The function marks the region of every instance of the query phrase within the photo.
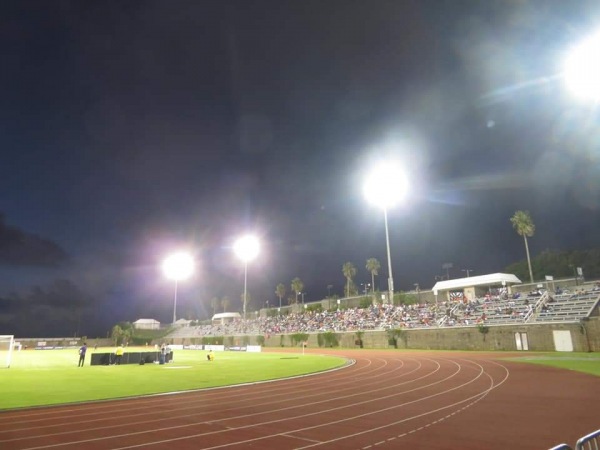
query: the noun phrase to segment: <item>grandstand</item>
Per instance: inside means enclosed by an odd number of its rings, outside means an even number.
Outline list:
[[[430,330],[475,328],[482,326],[503,327],[533,325],[577,325],[582,321],[598,315],[598,305],[600,301],[600,285],[588,284],[571,293],[563,291],[556,294],[537,288],[525,294],[518,293],[510,294],[506,289],[490,290],[483,296],[470,299],[458,295],[456,300],[405,305],[373,304],[367,307],[341,307],[335,304],[333,309],[301,309],[285,314],[276,314],[263,310],[261,316],[244,321],[238,319],[225,322],[215,321],[211,325],[180,327],[166,337],[178,343],[216,336],[257,336],[290,335],[296,333],[329,333],[386,332],[390,330]]]
[[[579,321],[592,315],[598,304],[600,293],[599,291],[586,291],[582,289],[579,293],[575,293],[567,297],[563,295],[561,296],[548,296],[547,298],[537,311],[533,318],[535,322],[572,321]]]

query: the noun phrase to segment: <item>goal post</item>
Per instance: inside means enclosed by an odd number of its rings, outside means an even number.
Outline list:
[[[10,368],[12,358],[12,354],[14,346],[14,335],[0,335],[0,368]]]

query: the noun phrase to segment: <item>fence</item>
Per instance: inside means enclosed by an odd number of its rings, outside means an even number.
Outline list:
[[[577,450],[600,450],[600,430],[598,430],[580,438],[577,442],[575,448]],[[566,444],[560,444],[550,449],[551,450],[573,450],[570,446]]]

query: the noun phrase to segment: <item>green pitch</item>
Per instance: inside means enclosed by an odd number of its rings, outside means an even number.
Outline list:
[[[344,365],[346,361],[338,357],[310,354],[302,355],[301,349],[296,353],[261,353],[215,352],[215,361],[209,362],[206,358],[207,351],[193,350],[174,350],[174,362],[163,365],[158,364],[107,366],[90,366],[91,355],[95,351],[89,348],[85,367],[78,367],[78,349],[41,351],[31,350],[14,352],[10,369],[0,369],[0,409],[68,403],[197,389],[276,379],[332,369]],[[115,349],[100,349],[96,352],[109,352]],[[129,351],[145,351],[145,348],[133,349]]]
[[[600,353],[580,353],[574,352],[562,353],[556,352],[554,353],[540,353],[533,356],[525,356],[513,359],[513,361],[544,365],[586,373],[593,375],[600,376]]]

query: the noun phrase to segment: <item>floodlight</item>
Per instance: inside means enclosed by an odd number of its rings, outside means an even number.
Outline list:
[[[247,293],[247,274],[248,262],[252,261],[259,254],[259,242],[257,238],[251,235],[247,235],[235,241],[233,249],[235,253],[244,263],[244,281],[243,304],[243,318],[246,319]]]
[[[194,264],[194,260],[189,254],[181,252],[182,253],[177,253],[167,257],[163,263],[163,271],[166,277],[173,280],[182,280],[188,278],[193,272]]]
[[[393,303],[394,288],[393,281],[390,246],[387,213],[388,209],[396,205],[406,196],[408,184],[404,173],[399,164],[392,161],[388,161],[377,166],[370,172],[364,185],[364,193],[367,200],[383,209],[385,228],[388,269],[388,302]]]
[[[173,308],[173,325],[176,321],[176,312],[177,298],[178,282],[187,278],[193,273],[194,265],[194,260],[190,255],[184,252],[180,252],[171,255],[165,259],[162,265],[162,269],[165,276],[170,279],[175,281],[174,305]]]
[[[364,185],[364,193],[368,201],[384,209],[388,209],[396,205],[406,196],[407,190],[407,180],[403,171],[399,165],[393,162],[381,164],[373,169],[368,176]]]
[[[570,91],[579,99],[595,102],[600,102],[600,30],[569,51],[565,61],[564,76],[566,84]]]
[[[237,256],[244,262],[248,262],[252,260],[258,255],[259,251],[259,243],[257,238],[251,235],[247,235],[237,240],[234,245],[234,251]]]

